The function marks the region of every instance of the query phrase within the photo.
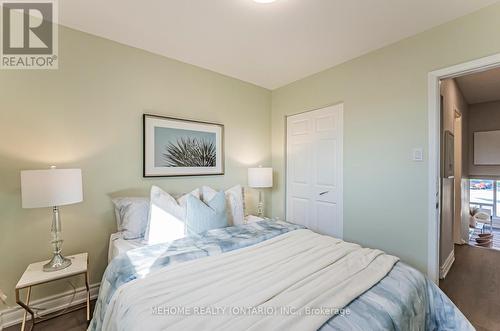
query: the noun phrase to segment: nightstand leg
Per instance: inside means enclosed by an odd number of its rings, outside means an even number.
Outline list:
[[[86,294],[86,301],[87,311],[86,309],[87,315],[87,321],[90,321],[90,291],[88,279],[89,279],[88,272],[88,270],[85,274],[85,278]]]
[[[25,305],[26,306],[22,305],[25,310],[24,312],[23,319],[21,327],[21,331],[24,331],[25,329],[27,317],[29,311],[32,317],[32,321],[33,325],[35,321],[34,319],[34,315],[31,310],[26,309],[29,305],[31,293],[31,285],[27,290],[26,301]],[[19,290],[16,290],[16,298],[19,304],[20,304],[19,299]]]

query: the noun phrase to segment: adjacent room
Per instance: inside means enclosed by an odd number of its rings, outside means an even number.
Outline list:
[[[467,177],[470,181],[468,186],[469,192],[469,204],[472,209],[470,213],[473,217],[471,224],[469,243],[471,244],[500,250],[500,196],[496,197],[500,190],[500,161],[499,157],[500,151],[498,136],[500,132],[500,69],[496,68],[456,78],[458,85],[463,94],[468,105],[467,134],[464,158],[467,162]],[[486,238],[483,242],[480,238]]]
[[[500,325],[495,309],[484,309],[484,304],[497,308],[500,304],[500,294],[496,286],[464,286],[464,284],[496,284],[500,270],[500,206],[498,198],[500,180],[500,68],[482,68],[476,72],[442,80],[440,85],[441,95],[441,147],[441,206],[440,251],[440,287],[469,318],[474,325],[489,329],[495,329]]]
[[[500,330],[500,78],[500,2],[496,0],[379,0],[150,0],[138,3],[125,0],[0,0],[0,331],[273,330],[321,331],[381,330]]]

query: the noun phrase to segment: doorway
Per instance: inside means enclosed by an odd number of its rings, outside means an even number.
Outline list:
[[[491,69],[500,67],[500,54],[490,56],[428,73],[428,86],[429,138],[428,155],[429,159],[428,184],[428,218],[429,222],[428,233],[428,277],[437,284],[439,283],[440,269],[440,257],[442,253],[440,249],[441,229],[442,197],[442,187],[441,182],[442,166],[441,161],[442,149],[441,128],[442,124],[441,113],[441,81],[448,78],[455,78],[463,75],[482,72]]]
[[[496,55],[429,74],[429,125],[430,129],[429,200],[429,275],[458,307],[476,328],[483,330],[497,330],[499,321],[497,311],[488,307],[500,307],[500,295],[495,285],[500,274],[500,250],[495,250],[497,244],[500,249],[500,202],[500,188],[500,56]]]

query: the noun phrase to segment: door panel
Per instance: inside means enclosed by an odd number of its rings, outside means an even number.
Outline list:
[[[335,130],[336,124],[336,120],[334,115],[330,115],[322,116],[317,116],[315,120],[315,124],[316,132],[322,132],[326,131],[328,132],[334,130]]]
[[[317,230],[321,233],[333,236],[338,237],[338,233],[331,225],[331,215],[335,215],[338,212],[336,203],[316,202],[315,204],[316,208],[317,224]]]
[[[309,218],[310,212],[309,214],[310,201],[309,199],[305,199],[298,197],[292,197],[291,200],[291,207],[294,221],[295,220],[300,220],[301,224],[306,226],[307,227],[311,227],[312,225],[310,222],[310,216]],[[293,222],[298,224],[298,221]]]
[[[317,232],[342,238],[343,234],[342,205],[342,135],[343,105],[338,105],[287,117],[287,145],[286,216],[289,221],[304,225]]]
[[[308,171],[308,160],[310,157],[310,150],[308,150],[308,143],[303,142],[301,143],[293,144],[291,147],[291,153],[292,179],[293,183],[308,184],[309,180]]]
[[[332,139],[326,139],[318,141],[316,148],[316,170],[317,176],[316,185],[330,186],[334,186],[335,184],[337,172],[336,165],[336,141]]]
[[[309,132],[309,120],[307,119],[301,119],[303,120],[298,120],[291,123],[291,135],[295,136],[298,135],[307,135]]]

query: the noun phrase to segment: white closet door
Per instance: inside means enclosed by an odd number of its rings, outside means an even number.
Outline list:
[[[343,113],[343,105],[341,104],[321,109],[287,117],[287,145],[286,150],[287,158],[286,191],[286,217],[289,221],[304,225],[314,231],[339,238],[343,238],[342,193]]]

